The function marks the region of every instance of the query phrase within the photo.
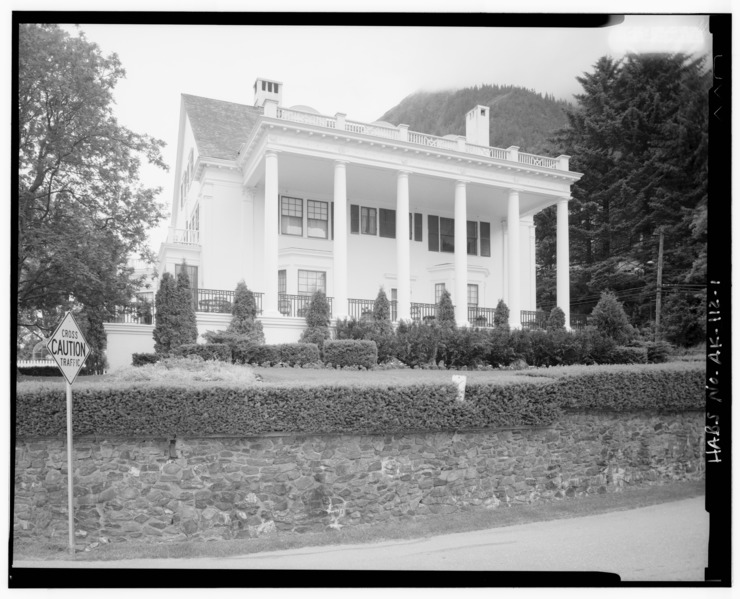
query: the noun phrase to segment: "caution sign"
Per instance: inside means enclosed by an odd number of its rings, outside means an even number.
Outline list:
[[[71,312],[68,312],[51,336],[47,341],[47,347],[52,357],[59,367],[67,381],[71,386],[91,351],[90,347],[83,336]]]

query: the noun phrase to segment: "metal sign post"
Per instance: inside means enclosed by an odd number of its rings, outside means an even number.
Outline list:
[[[75,551],[74,536],[73,461],[73,429],[72,418],[73,406],[72,385],[87,358],[92,352],[71,312],[68,311],[47,342],[47,348],[60,369],[66,380],[67,441],[68,495],[69,552],[74,556]]]

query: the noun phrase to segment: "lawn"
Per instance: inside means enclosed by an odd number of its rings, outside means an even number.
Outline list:
[[[503,369],[470,371],[409,369],[409,368],[365,370],[344,370],[317,368],[263,367],[249,367],[257,374],[263,385],[286,386],[341,385],[346,386],[406,385],[435,383],[439,384],[452,383],[452,375],[464,375],[469,383],[509,384],[515,382],[547,383],[560,377],[599,370],[616,372],[640,369],[667,369],[683,370],[696,368],[696,361],[678,360],[674,362],[652,365],[611,365],[585,366],[581,365],[544,368],[531,367],[520,370]],[[101,383],[114,382],[112,375],[79,376],[74,385],[92,385]],[[34,381],[57,385],[63,388],[65,380],[55,377],[33,377],[20,375],[17,379],[19,383]]]

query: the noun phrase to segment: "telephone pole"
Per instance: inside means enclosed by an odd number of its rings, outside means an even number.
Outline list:
[[[657,270],[656,306],[655,335],[655,341],[660,340],[660,321],[661,311],[662,289],[662,278],[663,256],[664,235],[662,227],[659,230],[659,248]]]

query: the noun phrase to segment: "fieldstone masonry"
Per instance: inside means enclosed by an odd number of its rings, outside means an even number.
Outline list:
[[[514,504],[555,500],[592,493],[617,492],[627,486],[704,478],[703,413],[663,414],[568,414],[550,428],[361,436],[266,436],[250,438],[192,438],[171,440],[85,439],[75,440],[75,529],[78,542],[89,547],[99,543],[133,541],[164,542],[255,537],[285,531],[302,532],[475,509],[497,509]],[[18,440],[15,457],[14,535],[67,538],[67,476],[65,440]]]

